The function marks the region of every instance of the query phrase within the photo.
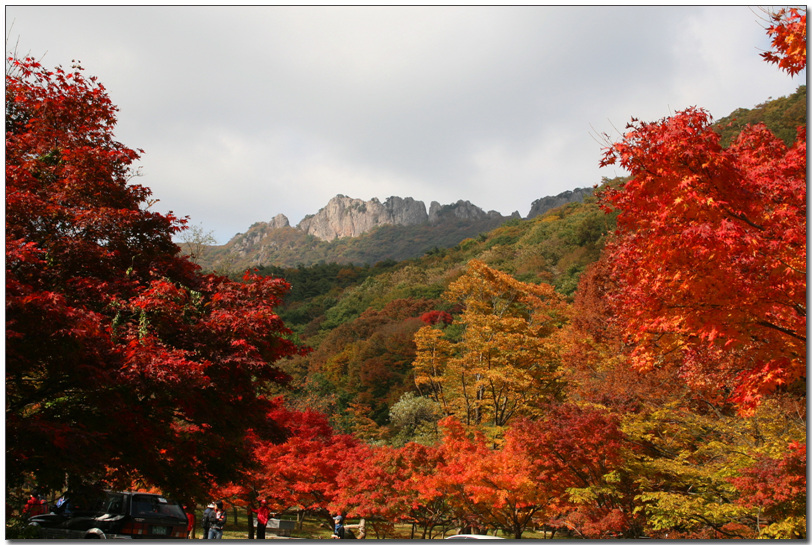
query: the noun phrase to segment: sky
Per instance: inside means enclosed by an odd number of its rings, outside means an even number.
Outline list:
[[[444,204],[467,200],[484,209],[526,216],[534,200],[625,174],[616,167],[598,168],[604,146],[618,139],[631,117],[652,122],[694,105],[707,109],[715,119],[794,92],[806,80],[806,71],[792,78],[758,55],[769,48],[765,16],[759,8],[744,6],[421,6],[241,6],[5,6],[6,50],[39,58],[45,66],[69,66],[78,59],[88,75],[97,76],[119,109],[115,138],[127,146],[144,150],[136,183],[149,187],[158,201],[152,209],[184,217],[223,244],[255,223],[284,213],[294,226],[339,194],[366,200],[394,196]]]

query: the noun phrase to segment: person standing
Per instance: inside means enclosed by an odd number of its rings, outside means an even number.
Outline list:
[[[209,531],[211,526],[212,518],[215,509],[215,505],[212,503],[210,503],[205,510],[202,517],[202,522],[203,532],[202,539],[209,539]]]
[[[187,505],[183,505],[183,509],[187,517],[187,539],[195,539],[195,518],[194,509],[189,509]]]
[[[223,530],[227,520],[227,515],[222,501],[217,501],[211,524],[209,531],[209,539],[222,539],[223,534]]]
[[[335,524],[334,527],[334,531],[331,537],[333,539],[345,539],[345,529],[343,523],[343,519],[342,515],[336,515],[333,519]]]
[[[257,516],[256,535],[256,539],[265,539],[266,526],[269,519],[270,512],[265,499],[261,499],[259,509],[251,509]]]

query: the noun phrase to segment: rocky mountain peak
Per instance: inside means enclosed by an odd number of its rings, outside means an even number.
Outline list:
[[[314,215],[306,216],[296,227],[322,240],[328,241],[344,237],[355,237],[381,225],[416,225],[427,221],[428,217],[424,203],[411,198],[389,197],[383,204],[376,198],[366,201],[341,195],[337,195],[329,201],[327,205]]]
[[[493,210],[487,212],[466,200],[459,200],[455,203],[443,205],[435,201],[431,202],[428,212],[424,203],[409,197],[392,196],[381,202],[377,197],[367,201],[338,194],[316,213],[305,217],[294,229],[327,242],[346,237],[357,237],[381,225],[414,226],[425,224],[436,225],[459,222],[468,223],[483,222],[495,225],[501,220],[521,217],[518,211],[507,217]],[[288,218],[283,214],[277,214],[271,221],[254,223],[246,234],[237,234],[231,242],[235,251],[248,252],[270,233],[285,228],[291,228]],[[592,195],[592,187],[565,192],[553,197],[545,197],[533,202],[527,219],[539,215],[552,208],[574,201],[582,201],[586,195]]]

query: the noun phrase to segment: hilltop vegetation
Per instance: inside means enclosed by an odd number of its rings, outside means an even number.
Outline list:
[[[806,85],[801,85],[792,95],[769,100],[756,106],[752,109],[742,108],[734,110],[731,114],[716,121],[714,125],[716,129],[722,136],[721,144],[727,148],[745,126],[763,122],[769,130],[790,147],[796,136],[797,127],[805,125],[807,120],[807,102]]]

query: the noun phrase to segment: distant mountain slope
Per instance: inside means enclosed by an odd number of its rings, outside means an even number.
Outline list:
[[[548,211],[572,202],[583,202],[586,197],[592,196],[593,192],[593,188],[580,188],[569,191],[566,191],[558,195],[545,197],[537,200],[532,203],[531,208],[526,219],[530,219],[537,216],[542,215]]]
[[[215,270],[226,274],[258,266],[296,267],[324,263],[355,264],[372,264],[387,260],[401,261],[418,257],[432,250],[452,247],[464,240],[490,231],[509,220],[521,218],[518,211],[508,218],[494,211],[487,212],[467,201],[460,200],[453,204],[443,205],[433,201],[427,213],[424,203],[409,198],[391,197],[382,203],[375,198],[368,202],[338,194],[316,214],[305,217],[296,227],[291,227],[286,216],[279,214],[269,222],[256,222],[244,233],[238,234],[224,246],[208,247],[197,260],[205,270]],[[553,206],[579,201],[592,192],[590,188],[570,191],[534,202],[531,211],[534,215]]]
[[[548,282],[564,295],[572,295],[582,272],[599,257],[606,237],[615,227],[615,216],[600,209],[593,195],[580,202],[572,202],[529,220],[514,218],[491,230],[466,239],[450,248],[435,247],[420,257],[399,262],[383,261],[374,266],[327,263],[298,267],[261,266],[258,272],[288,279],[293,288],[280,314],[285,322],[305,338],[311,338],[314,346],[318,344],[320,334],[358,316],[369,307],[380,309],[396,299],[437,299],[470,259],[477,259],[522,281],[531,283]],[[622,179],[604,181],[604,186],[620,184]],[[387,231],[382,228],[374,233]]]

